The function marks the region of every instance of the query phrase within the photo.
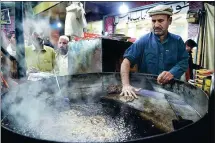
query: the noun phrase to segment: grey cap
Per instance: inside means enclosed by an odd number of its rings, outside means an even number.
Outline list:
[[[172,16],[173,15],[172,11],[173,13],[173,10],[170,6],[166,5],[159,5],[153,8],[148,11],[149,16],[157,15],[162,14],[168,15]]]

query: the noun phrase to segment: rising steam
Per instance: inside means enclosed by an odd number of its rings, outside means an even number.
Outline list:
[[[131,131],[125,127],[124,119],[120,116],[114,120],[107,115],[105,116],[99,115],[104,112],[104,111],[101,105],[97,104],[93,105],[96,102],[95,97],[106,95],[102,91],[108,85],[101,83],[103,82],[107,83],[110,82],[114,84],[118,82],[112,74],[103,78],[99,76],[99,78],[92,78],[91,76],[76,78],[72,80],[70,76],[60,78],[59,82],[61,87],[62,93],[60,94],[54,78],[51,78],[46,80],[26,83],[21,85],[17,88],[5,95],[2,102],[2,110],[5,116],[13,121],[15,130],[26,135],[44,139],[62,141],[119,141],[126,140],[126,138],[131,136]],[[95,120],[99,120],[98,125],[93,125],[91,122]],[[66,97],[68,97],[72,102],[70,105]],[[75,107],[77,108],[70,108],[70,106]]]

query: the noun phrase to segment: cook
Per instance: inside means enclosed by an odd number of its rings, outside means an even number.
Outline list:
[[[143,36],[126,50],[124,54],[124,59],[121,65],[121,73],[120,71],[122,82],[122,91],[120,95],[133,99],[133,98],[137,98],[136,91],[140,90],[130,85],[129,76],[129,72],[130,68],[137,64],[139,72],[158,75],[157,82],[160,84],[164,84],[168,82],[172,79],[175,78],[179,79],[186,71],[188,67],[188,54],[186,50],[185,45],[181,37],[172,33],[168,32],[168,28],[172,21],[173,10],[170,6],[164,5],[159,5],[147,11],[151,18],[153,31]]]

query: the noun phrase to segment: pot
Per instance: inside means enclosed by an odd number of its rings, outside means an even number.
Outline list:
[[[61,92],[59,95],[59,90],[55,78],[50,78],[34,82],[29,81],[20,85],[12,90],[2,95],[2,138],[2,142],[29,142],[33,143],[42,142],[71,142],[90,141],[95,142],[99,141],[104,142],[110,141],[115,142],[143,142],[147,143],[164,142],[171,142],[175,143],[188,142],[208,142],[208,132],[209,127],[208,116],[208,97],[203,91],[196,87],[184,82],[178,80],[174,80],[165,85],[159,85],[156,81],[157,76],[153,75],[137,73],[130,75],[131,84],[136,87],[155,92],[167,95],[170,99],[171,103],[167,102],[165,99],[159,98],[160,99],[145,96],[141,96],[136,100],[132,102],[124,102],[119,96],[115,95],[108,96],[107,88],[111,85],[121,85],[120,73],[89,73],[83,74],[58,77]],[[182,118],[193,120],[193,123],[176,130],[172,127],[172,120],[176,118],[175,112],[169,106],[169,104],[173,105]],[[64,116],[66,112],[66,118],[61,119],[60,125],[63,126],[64,120],[71,116],[73,120],[69,118],[69,121],[75,121],[77,115],[77,125],[86,124],[82,126],[71,126],[71,130],[66,131],[67,128],[62,128],[54,129],[57,127],[55,117]],[[80,135],[76,134],[77,138],[72,139],[67,137],[69,132],[75,134],[74,130],[84,133]],[[104,130],[111,130],[108,134],[93,130],[97,127]],[[58,138],[53,138],[47,132],[60,137]],[[44,127],[51,124],[51,131]],[[85,136],[89,133],[95,134],[92,136]],[[123,125],[120,129],[114,127],[118,127],[122,123]],[[75,111],[75,114],[71,113],[71,109]],[[92,139],[96,135],[100,140],[96,138]],[[103,99],[104,96],[111,97]],[[78,127],[83,127],[79,131]],[[48,115],[54,118],[46,117]],[[116,140],[109,140],[111,138]],[[92,128],[89,126],[95,126]]]

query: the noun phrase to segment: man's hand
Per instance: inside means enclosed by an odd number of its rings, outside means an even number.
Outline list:
[[[138,89],[133,87],[130,85],[125,85],[122,87],[122,91],[120,95],[121,96],[123,96],[124,95],[127,101],[133,101],[135,97],[137,99],[138,98],[135,92],[138,92],[141,88]]]
[[[167,71],[163,71],[158,77],[157,80],[158,84],[164,84],[168,82],[172,79],[173,79],[174,75],[173,77],[173,73],[172,75],[171,73]]]

